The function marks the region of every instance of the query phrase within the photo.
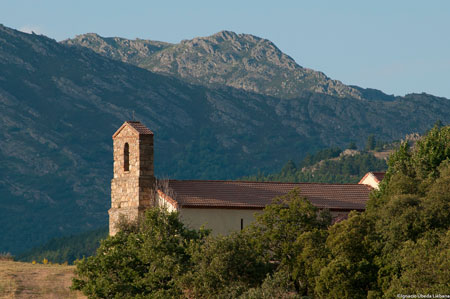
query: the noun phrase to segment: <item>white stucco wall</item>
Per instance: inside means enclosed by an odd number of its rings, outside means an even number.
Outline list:
[[[167,201],[162,197],[160,193],[157,193],[156,196],[156,204],[161,208],[163,208],[170,212],[174,212],[178,210],[174,205]]]
[[[241,219],[243,219],[243,226],[245,227],[255,220],[255,213],[260,213],[264,210],[233,209],[223,209],[201,208],[183,208],[179,210],[180,214],[180,218],[184,224],[193,229],[199,229],[202,225],[206,228],[211,229],[213,235],[223,234],[224,235],[228,234],[234,231],[239,231],[241,228]],[[333,219],[340,217],[349,213],[348,211],[331,211],[331,215]]]
[[[213,235],[223,234],[224,235],[234,231],[239,231],[241,228],[241,218],[243,221],[243,226],[245,227],[255,220],[254,214],[263,210],[245,209],[226,209],[204,208],[178,208],[158,194],[157,199],[157,204],[161,207],[166,209],[170,212],[178,211],[180,214],[180,218],[185,225],[192,229],[198,229],[203,226],[204,228],[211,229]]]
[[[378,181],[372,173],[371,173],[361,181],[360,184],[363,184],[368,185],[378,190],[379,189],[379,185]]]
[[[221,234],[225,235],[235,231],[239,231],[241,228],[241,219],[243,219],[243,226],[245,227],[255,220],[254,214],[262,211],[263,210],[243,209],[224,209],[202,208],[183,208],[179,210],[180,214],[180,218],[184,224],[193,229],[197,229],[203,226],[206,228],[211,229],[213,235]]]
[[[217,235],[219,234],[226,235],[234,231],[239,231],[241,228],[241,218],[243,221],[243,227],[245,227],[252,223],[255,219],[255,213],[260,213],[264,210],[248,209],[237,209],[203,208],[178,208],[159,195],[157,198],[157,204],[161,207],[166,209],[170,212],[179,211],[181,221],[187,226],[192,229],[198,229],[203,226],[205,228],[212,230],[212,235]],[[341,216],[346,215],[350,212],[347,211],[331,211],[332,218],[334,219]]]

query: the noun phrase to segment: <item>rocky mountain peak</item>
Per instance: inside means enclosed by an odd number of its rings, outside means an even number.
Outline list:
[[[86,34],[78,35],[73,39],[68,39],[61,42],[61,43],[72,46],[80,46],[88,48],[100,54],[110,58],[134,64],[139,64],[140,61],[169,46],[169,43],[139,39],[131,40],[118,37],[102,37],[95,33],[88,33]]]
[[[104,39],[101,36],[95,33],[88,33],[84,34],[76,35],[75,39],[83,40],[86,39],[92,39],[99,40]]]
[[[238,34],[234,32],[225,30],[206,37],[197,37],[190,40],[184,40],[177,44],[173,44],[144,40],[129,40],[121,38],[103,38],[89,35],[64,41],[67,44],[87,47],[105,56],[133,64],[151,71],[175,76],[191,83],[212,87],[225,85],[257,93],[283,98],[294,98],[299,97],[306,92],[316,92],[344,98],[363,98],[363,94],[360,89],[345,85],[338,81],[330,79],[323,73],[302,67],[270,41],[250,34]]]
[[[234,32],[232,31],[222,30],[224,31],[217,32],[217,33],[212,35],[212,37],[221,38],[224,40],[231,40],[236,39],[238,35]]]

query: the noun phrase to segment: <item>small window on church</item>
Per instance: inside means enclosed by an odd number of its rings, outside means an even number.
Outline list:
[[[125,143],[124,150],[124,171],[129,171],[129,144],[127,143]]]

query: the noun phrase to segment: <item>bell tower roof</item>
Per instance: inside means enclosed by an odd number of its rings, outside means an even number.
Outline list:
[[[138,121],[125,121],[122,126],[114,133],[112,137],[113,139],[127,126],[128,126],[134,130],[138,135],[154,135],[153,132],[140,122]]]

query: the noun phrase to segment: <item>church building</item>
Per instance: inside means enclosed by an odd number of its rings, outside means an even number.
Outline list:
[[[264,209],[266,205],[270,204],[273,198],[287,193],[294,188],[298,188],[301,195],[308,199],[313,205],[321,209],[329,209],[335,221],[343,220],[351,210],[364,211],[366,203],[369,199],[369,193],[377,187],[382,178],[382,173],[369,173],[357,184],[290,183],[210,180],[173,180],[159,181],[155,180],[153,163],[154,133],[138,121],[127,121],[113,134],[114,176],[111,183],[111,207],[109,211],[109,225],[110,235],[114,235],[116,231],[116,225],[122,215],[130,220],[137,220],[144,215],[145,210],[153,205],[157,205],[171,211],[178,211],[181,219],[188,227],[197,229],[203,226],[212,230],[212,234],[225,234],[242,229],[254,220],[254,214]]]

